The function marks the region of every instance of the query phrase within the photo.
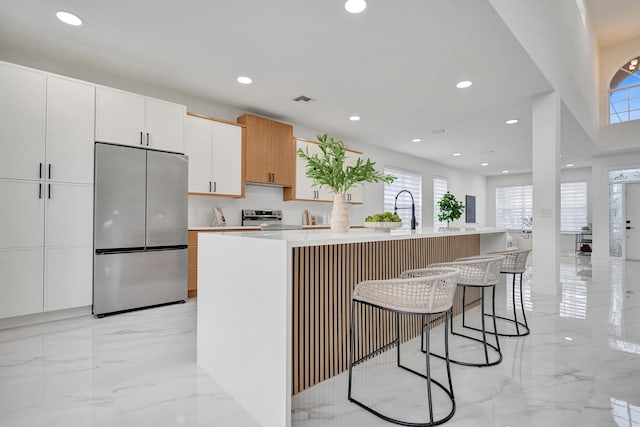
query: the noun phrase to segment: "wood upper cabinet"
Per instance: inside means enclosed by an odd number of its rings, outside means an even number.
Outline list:
[[[245,173],[245,181],[249,183],[268,184],[277,185],[288,187],[293,185],[295,173],[294,167],[295,159],[295,153],[293,135],[293,126],[252,115],[246,114],[238,117],[237,122],[246,126],[245,140],[246,144]]]
[[[111,88],[98,86],[96,93],[96,118],[95,141],[113,143],[135,146],[140,146],[173,152],[184,153],[184,123],[186,111],[185,106]]]
[[[186,152],[189,157],[189,192],[193,193],[237,197],[244,197],[244,186],[242,178],[242,138],[243,128],[237,125],[225,123],[194,115],[187,115],[186,120],[186,136],[187,148]]]

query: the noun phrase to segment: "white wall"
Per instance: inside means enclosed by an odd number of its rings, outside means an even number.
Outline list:
[[[83,66],[74,66],[58,58],[34,57],[18,51],[9,51],[5,49],[0,52],[0,60],[19,64],[141,94],[186,105],[188,111],[194,112],[232,121],[248,111],[220,103],[212,102],[192,95],[180,93],[129,78],[110,74],[106,71]],[[454,169],[429,161],[353,141],[344,141],[349,147],[360,151],[377,163],[377,167],[382,170],[385,164],[416,171],[423,175],[423,223],[427,226],[433,225],[432,199],[432,175],[447,177],[450,191],[462,200],[466,194],[476,196],[477,223],[485,225],[486,199],[486,178],[481,175],[473,174]],[[211,208],[216,207],[222,208],[229,225],[239,225],[241,221],[241,209],[282,209],[284,222],[290,224],[301,224],[303,210],[308,209],[312,214],[327,215],[331,210],[331,203],[286,202],[282,201],[282,189],[275,187],[248,185],[246,189],[246,198],[242,199],[202,196],[189,196],[189,226],[207,226],[212,218]],[[350,206],[351,223],[361,223],[367,215],[383,211],[383,184],[366,184],[364,194],[366,204]],[[290,123],[294,126],[294,136],[315,140],[316,134],[325,132]]]
[[[489,0],[492,5],[551,84],[556,89],[567,106],[590,137],[594,139],[597,127],[598,106],[597,67],[599,54],[595,37],[588,19],[584,22],[575,0]]]

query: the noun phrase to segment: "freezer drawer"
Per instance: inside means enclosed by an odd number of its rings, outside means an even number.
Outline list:
[[[187,250],[183,249],[171,250],[107,254],[94,254],[94,276],[93,313],[97,315],[131,309],[177,301],[187,299]]]

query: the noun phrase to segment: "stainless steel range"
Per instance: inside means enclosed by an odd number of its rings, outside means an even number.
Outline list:
[[[293,230],[302,229],[302,225],[285,225],[282,223],[283,219],[282,210],[242,210],[242,226],[260,226],[261,230],[269,231],[270,230]]]

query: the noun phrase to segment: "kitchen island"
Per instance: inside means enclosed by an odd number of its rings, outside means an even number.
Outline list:
[[[432,230],[378,232],[373,230],[352,230],[348,233],[333,233],[327,230],[199,234],[198,281],[197,355],[198,365],[216,381],[263,426],[291,426],[291,396],[348,369],[348,340],[351,292],[361,280],[396,278],[404,270],[424,267],[430,264],[506,248],[507,234],[505,229],[483,228],[471,230],[441,232]],[[356,350],[357,356],[378,345],[392,333],[392,319],[373,315],[364,311],[356,314],[356,318],[379,322],[380,337],[363,338],[364,345]],[[418,333],[420,325],[415,323],[404,340]],[[454,315],[462,306],[458,296],[454,304]]]

